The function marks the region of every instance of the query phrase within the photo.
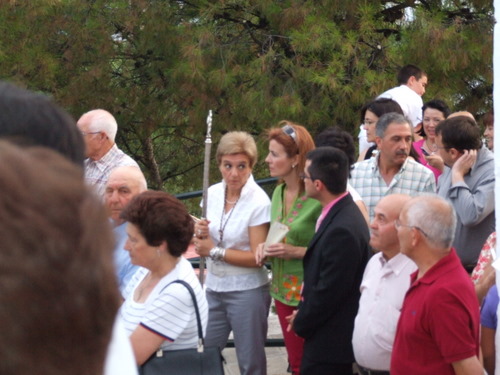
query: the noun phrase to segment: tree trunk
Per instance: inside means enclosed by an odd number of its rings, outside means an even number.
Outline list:
[[[156,160],[152,141],[150,137],[147,137],[144,141],[143,145],[144,159],[145,163],[147,166],[149,172],[150,182],[154,185],[150,188],[161,190],[163,184],[158,164]]]

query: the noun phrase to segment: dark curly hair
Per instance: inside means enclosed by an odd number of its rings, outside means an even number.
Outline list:
[[[317,147],[328,146],[335,147],[345,152],[348,158],[349,166],[352,166],[356,162],[355,153],[356,155],[356,150],[353,138],[349,133],[337,127],[330,127],[317,135],[315,139],[315,143]]]
[[[166,241],[168,250],[171,255],[175,257],[179,257],[186,251],[194,232],[194,224],[184,205],[177,199],[169,194],[159,191],[147,191],[134,197],[121,213],[120,217],[126,221],[137,226],[140,232],[144,237],[149,246],[158,246],[164,241]]]

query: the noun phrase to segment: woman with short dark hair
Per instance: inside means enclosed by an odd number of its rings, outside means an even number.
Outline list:
[[[130,338],[137,363],[141,366],[157,349],[170,350],[197,348],[198,335],[195,311],[191,296],[185,286],[177,283],[169,284],[176,280],[183,280],[191,286],[195,293],[204,330],[207,322],[208,309],[204,293],[190,263],[181,256],[186,250],[193,235],[193,221],[182,203],[167,193],[156,191],[147,191],[133,198],[120,215],[127,223],[127,232],[128,238],[125,248],[129,253],[132,264],[141,266],[124,290],[125,301],[122,306],[120,314]]]
[[[375,135],[377,120],[384,114],[393,112],[401,114],[404,114],[399,104],[394,100],[386,98],[379,98],[364,105],[361,110],[361,120],[366,131],[367,135],[367,141],[373,143],[375,142],[376,134]],[[376,155],[377,145],[374,145],[365,150],[360,150],[358,161],[369,159],[373,156]]]
[[[438,178],[442,173],[444,169],[444,162],[438,152],[438,148],[435,141],[436,136],[435,129],[440,122],[444,120],[449,116],[451,111],[444,101],[437,99],[433,99],[433,100],[426,102],[422,108],[423,114],[422,119],[422,126],[418,133],[423,138],[418,141],[413,143],[413,149],[418,155],[418,161],[433,172],[437,181]]]

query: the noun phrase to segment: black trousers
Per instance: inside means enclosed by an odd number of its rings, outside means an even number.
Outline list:
[[[344,364],[318,363],[314,363],[303,359],[301,365],[300,374],[303,375],[353,375],[353,368],[352,363]]]

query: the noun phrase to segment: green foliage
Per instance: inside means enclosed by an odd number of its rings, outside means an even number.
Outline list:
[[[439,96],[456,109],[466,109],[478,114],[484,113],[492,101],[492,47],[493,11],[491,1],[402,1],[322,0],[307,2],[295,0],[207,0],[189,1],[145,0],[59,0],[11,1],[0,4],[0,77],[53,96],[77,118],[91,108],[105,108],[115,115],[120,125],[118,144],[141,163],[152,187],[176,193],[201,188],[203,155],[207,111],[214,109],[213,149],[222,134],[233,129],[246,130],[259,137],[263,157],[266,146],[261,134],[284,118],[306,125],[312,134],[332,125],[338,125],[356,134],[361,106],[395,84],[395,74],[400,66],[413,62],[429,74],[429,86],[423,101]],[[268,172],[261,161],[255,171],[256,177],[266,177]],[[212,183],[220,179],[215,164],[211,171]]]

